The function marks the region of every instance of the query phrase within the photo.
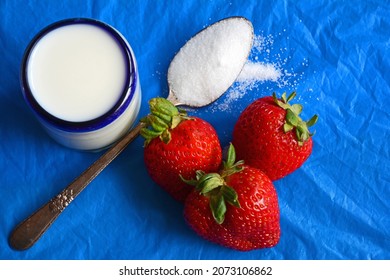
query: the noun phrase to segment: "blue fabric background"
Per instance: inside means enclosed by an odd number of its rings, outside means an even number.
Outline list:
[[[390,91],[390,1],[333,0],[305,1],[194,1],[49,1],[1,0],[0,5],[0,190],[0,259],[390,259],[390,253],[390,128],[390,116],[388,102]],[[65,211],[35,246],[22,252],[12,250],[8,244],[8,237],[14,226],[60,191],[96,159],[101,154],[80,152],[62,147],[49,138],[35,119],[23,100],[19,84],[19,68],[25,47],[38,31],[54,21],[74,17],[90,17],[104,21],[118,29],[129,41],[137,57],[143,94],[141,116],[148,111],[147,100],[156,96],[167,96],[166,74],[170,61],[181,46],[200,29],[220,19],[234,15],[244,16],[252,21],[256,34],[269,39],[268,47],[256,54],[259,60],[281,64],[281,69],[286,70],[283,84],[270,82],[260,84],[230,105],[230,110],[219,110],[226,102],[227,94],[210,107],[189,111],[207,120],[215,126],[224,146],[230,141],[233,126],[240,112],[255,99],[272,93],[296,90],[300,100],[305,107],[303,117],[307,119],[317,112],[320,118],[315,127],[314,148],[311,158],[297,171],[284,179],[275,182],[280,202],[282,236],[279,244],[274,248],[243,253],[224,248],[201,239],[185,223],[182,217],[182,205],[172,199],[150,180],[143,166],[142,139],[138,139],[104,171],[89,186]]]

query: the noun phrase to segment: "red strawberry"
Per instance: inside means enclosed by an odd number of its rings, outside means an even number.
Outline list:
[[[312,152],[312,143],[311,134],[307,128],[316,123],[318,118],[315,114],[308,122],[304,122],[299,116],[302,110],[302,106],[298,104],[290,105],[288,102],[296,96],[294,91],[287,99],[284,92],[281,99],[277,99],[276,95],[265,97],[258,99],[251,104],[243,111],[234,127],[233,136],[233,143],[235,146],[238,158],[245,160],[245,163],[261,170],[273,181],[282,178],[296,170],[305,162]]]
[[[197,187],[188,196],[185,202],[184,211],[185,220],[196,233],[208,240],[233,249],[245,251],[276,246],[280,238],[280,220],[277,194],[271,180],[261,171],[246,165],[241,161],[234,164],[235,158],[233,145],[229,149],[229,155],[227,160],[224,164],[224,169],[219,173],[206,174],[202,171],[197,171],[197,180],[189,180],[188,183]]]
[[[141,133],[145,138],[144,155],[144,160],[148,173],[154,181],[177,200],[183,201],[192,189],[192,188],[180,179],[180,175],[189,178],[195,176],[195,171],[201,169],[211,173],[219,169],[222,159],[222,155],[221,146],[216,132],[212,126],[207,122],[197,117],[187,117],[184,111],[180,111],[170,102],[163,98],[155,98],[149,101],[151,113],[140,121],[151,127],[142,128]]]

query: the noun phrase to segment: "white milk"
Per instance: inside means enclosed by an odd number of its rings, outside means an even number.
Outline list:
[[[124,54],[121,48],[111,35],[101,28],[93,25],[83,24],[74,24],[58,28],[41,39],[33,49],[28,62],[27,74],[32,93],[40,105],[49,113],[61,119],[76,122],[87,121],[98,117],[105,113],[113,107],[123,91],[126,78],[126,68]]]
[[[141,91],[136,60],[133,52],[126,40],[118,31],[104,23],[91,19],[69,19],[54,24],[41,31],[33,40],[27,48],[22,65],[21,77],[23,94],[27,103],[37,115],[38,119],[51,136],[60,143],[68,147],[83,150],[97,150],[107,147],[124,135],[131,127],[135,121],[140,108],[141,98]]]

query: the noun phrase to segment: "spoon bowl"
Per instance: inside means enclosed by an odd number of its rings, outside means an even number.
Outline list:
[[[179,51],[172,60],[168,69],[168,73],[167,77],[169,88],[169,94],[168,99],[172,101],[176,105],[180,104],[190,107],[203,107],[212,103],[217,99],[224,94],[237,78],[248,58],[252,45],[254,33],[252,25],[250,21],[242,17],[231,17],[219,21],[209,26],[198,33],[189,40]]]
[[[168,70],[168,76],[169,94],[167,99],[177,106],[182,105],[190,107],[202,107],[210,104],[220,97],[235,81],[248,58],[253,40],[253,28],[251,23],[243,17],[230,17],[217,22],[209,26],[198,33],[181,48],[172,61]],[[34,245],[50,226],[66,208],[91,181],[109,164],[139,135],[140,131],[145,125],[140,122],[97,160],[61,192],[40,208],[16,227],[9,237],[9,245],[16,250],[25,250]],[[242,33],[238,39],[233,37],[238,34],[234,28],[238,26],[244,30],[246,40],[242,40]],[[238,57],[229,57],[232,42],[239,53]],[[215,44],[216,40],[227,35],[228,40],[219,43]],[[215,79],[223,77],[222,82]],[[232,30],[234,31],[233,36],[229,36]],[[231,67],[234,61],[235,67]],[[189,68],[188,72],[183,69]],[[218,56],[217,60],[213,59]]]

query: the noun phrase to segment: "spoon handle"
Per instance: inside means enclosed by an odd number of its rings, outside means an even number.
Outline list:
[[[128,146],[139,134],[141,129],[146,125],[140,123],[135,127],[98,159],[90,166],[78,177],[62,191],[25,220],[18,225],[11,234],[9,240],[10,246],[18,250],[24,250],[30,248],[45,232],[50,226],[65,209],[90,182]]]

